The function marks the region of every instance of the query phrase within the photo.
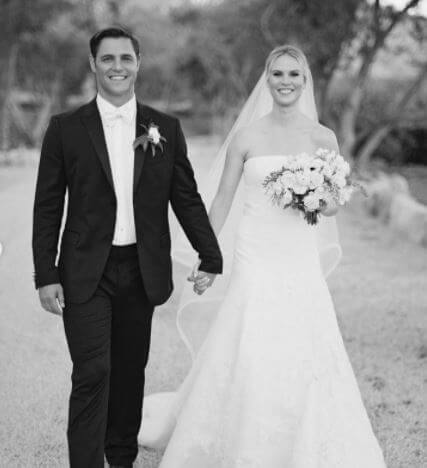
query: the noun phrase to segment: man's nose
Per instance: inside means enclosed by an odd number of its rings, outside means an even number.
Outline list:
[[[123,67],[122,62],[120,58],[116,58],[113,63],[113,68],[116,72],[117,71],[123,70]]]

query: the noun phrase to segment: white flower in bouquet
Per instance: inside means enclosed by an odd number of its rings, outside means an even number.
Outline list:
[[[294,172],[299,169],[299,164],[297,158],[293,157],[290,157],[285,166],[289,171]]]
[[[338,154],[333,150],[326,153],[325,158],[326,162],[330,163],[334,163],[336,161]]]
[[[323,185],[314,190],[315,195],[320,199],[326,199],[324,198],[328,196],[329,191],[327,191]]]
[[[283,188],[287,189],[292,187],[295,182],[295,178],[294,174],[290,171],[286,170],[280,177],[280,181],[283,187]]]
[[[313,158],[309,154],[305,153],[302,153],[298,156],[297,161],[299,168],[304,170],[305,169],[309,168],[311,162]]]
[[[349,201],[351,197],[354,190],[354,187],[350,186],[345,186],[347,187],[343,187],[339,192],[338,197],[338,203],[339,205],[343,205]]]
[[[310,163],[310,169],[314,170],[315,171],[321,171],[325,166],[325,162],[321,159],[317,157],[315,158],[313,158]]]
[[[282,184],[281,184],[279,180],[275,182],[274,182],[271,188],[272,188],[272,190],[275,195],[279,196],[282,194],[283,190]]]
[[[295,182],[291,187],[295,194],[300,195],[304,195],[308,190],[308,188],[306,184],[301,184],[296,181]]]
[[[315,153],[315,156],[322,158],[326,156],[326,155],[330,153],[329,150],[322,148],[318,148]]]
[[[350,174],[350,164],[342,158],[339,159],[338,168],[338,172],[346,177],[347,176]]]
[[[315,192],[310,192],[309,194],[304,197],[304,204],[305,208],[309,211],[314,211],[320,208],[320,200],[318,196]]]
[[[322,186],[324,182],[324,177],[321,173],[316,171],[312,171],[310,175],[310,179],[309,186],[310,189],[315,189]]]
[[[311,177],[311,176],[310,172],[305,170],[306,171],[299,171],[296,175],[296,182],[297,184],[305,186],[306,188],[307,189],[310,183]]]
[[[334,172],[332,167],[330,165],[326,164],[325,164],[322,169],[322,173],[323,175],[326,179],[330,179],[333,175]]]
[[[345,187],[347,185],[347,181],[345,177],[338,173],[337,173],[332,176],[332,181],[337,187],[341,189]]]
[[[281,200],[280,198],[279,207],[280,205],[283,209],[284,208],[292,202],[293,196],[291,191],[290,190],[285,190],[287,191],[284,191]]]
[[[342,205],[348,202],[355,187],[362,187],[361,185],[353,181],[350,172],[350,166],[341,155],[335,151],[319,148],[313,156],[306,153],[288,157],[280,170],[272,172],[265,178],[263,185],[274,204],[284,208],[292,208],[303,212],[304,218],[310,226],[317,223],[322,214],[321,210],[323,206],[333,202]]]

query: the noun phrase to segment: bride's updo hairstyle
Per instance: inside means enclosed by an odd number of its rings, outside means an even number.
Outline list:
[[[298,61],[303,68],[304,76],[304,80],[307,81],[307,70],[309,70],[308,60],[302,50],[295,46],[287,44],[277,47],[271,51],[266,60],[265,69],[267,75],[269,74],[272,65],[276,59],[284,55],[288,55]]]

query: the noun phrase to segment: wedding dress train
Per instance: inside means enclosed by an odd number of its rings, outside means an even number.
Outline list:
[[[290,209],[284,210],[272,205],[262,186],[263,179],[272,171],[279,169],[284,156],[265,155],[249,159],[244,165],[245,205],[237,236],[232,274],[228,289],[215,320],[190,372],[176,394],[148,396],[144,404],[144,418],[139,440],[145,446],[167,445],[160,468],[385,468],[383,456],[370,424],[338,326],[332,301],[321,269],[316,241],[316,226],[309,226],[299,212]]]

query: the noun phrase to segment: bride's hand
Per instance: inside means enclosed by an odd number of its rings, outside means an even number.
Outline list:
[[[335,215],[338,211],[338,206],[336,202],[331,198],[326,201],[325,202],[320,210],[321,214],[325,216],[331,216]]]
[[[199,270],[200,260],[193,268],[191,275],[187,278],[189,282],[194,282],[193,291],[200,295],[202,294],[211,286],[215,279],[216,275],[212,273],[206,272]]]

